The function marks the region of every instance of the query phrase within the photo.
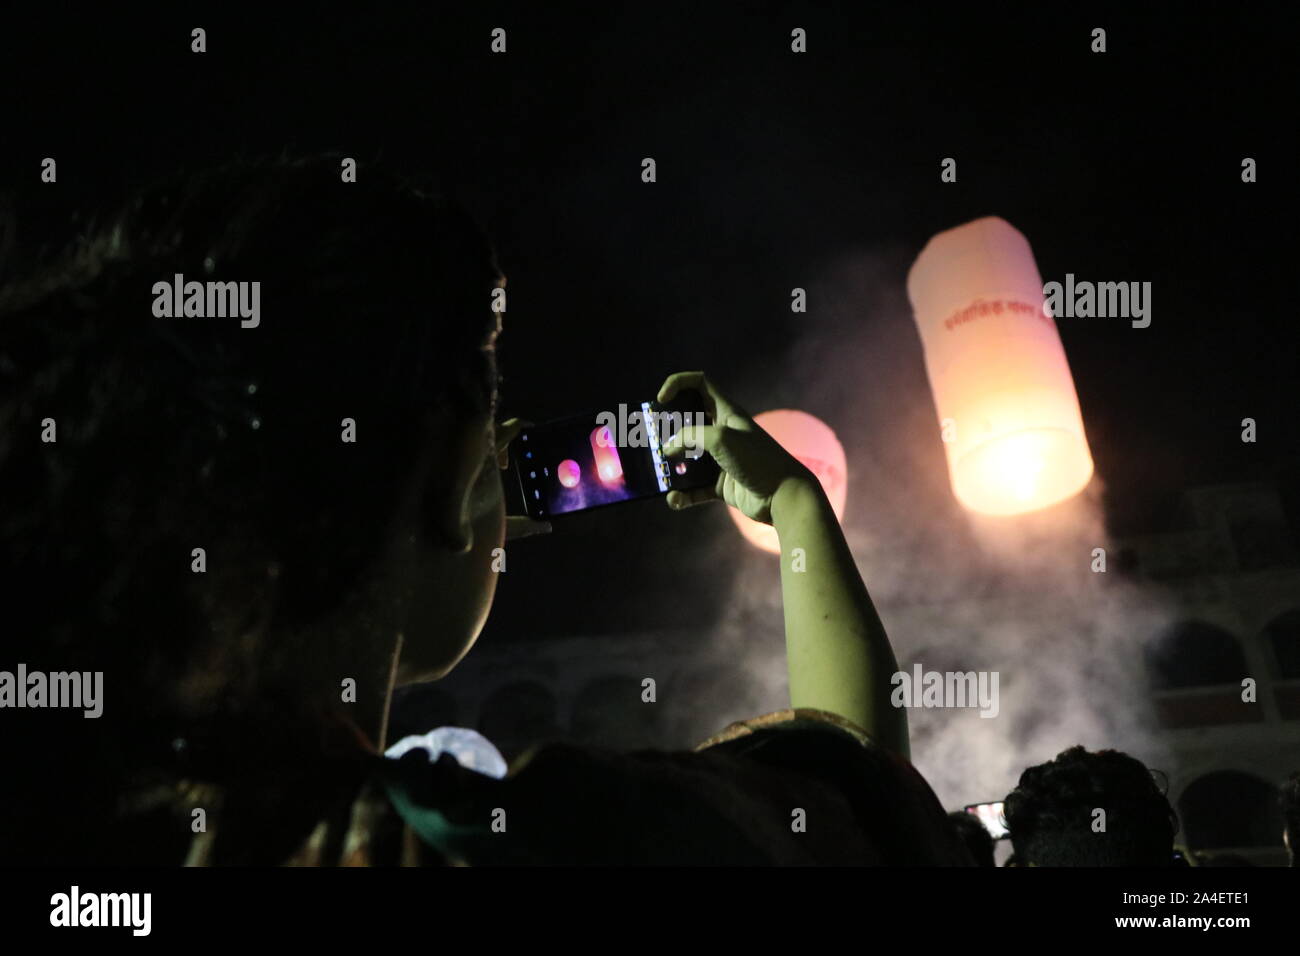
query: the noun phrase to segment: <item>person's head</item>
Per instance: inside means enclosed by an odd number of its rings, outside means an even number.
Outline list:
[[[1132,756],[1113,750],[1090,752],[1078,745],[1059,753],[1054,760],[1024,770],[1017,786],[1005,799],[1004,814],[1019,866],[1169,866],[1173,858],[1173,841],[1177,828],[1176,814],[1146,767]]]
[[[977,865],[989,867],[995,867],[994,839],[987,829],[973,814],[962,811],[949,813],[948,818]]]
[[[34,627],[14,650],[30,670],[103,672],[103,717],[55,735],[60,747],[99,737],[104,758],[129,766],[151,746],[215,718],[274,728],[285,715],[333,709],[374,736],[397,646],[412,672],[436,676],[453,667],[476,639],[493,596],[492,552],[504,538],[504,506],[494,452],[496,289],[505,285],[491,245],[465,212],[373,167],[343,183],[338,156],[241,162],[157,183],[82,229],[66,254],[7,270],[0,293],[0,499],[5,502],[1,573],[20,604],[7,612]],[[355,681],[355,707],[339,701],[346,681]],[[51,723],[37,721],[31,727],[50,746]],[[98,761],[96,748],[86,744],[75,759]]]
[[[1287,850],[1291,867],[1300,866],[1300,771],[1292,774],[1282,786],[1279,801],[1284,823],[1283,842]]]

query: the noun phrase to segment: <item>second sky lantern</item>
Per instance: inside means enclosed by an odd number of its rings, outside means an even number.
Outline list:
[[[831,428],[813,415],[798,410],[780,409],[758,413],[753,420],[788,452],[810,469],[825,491],[837,519],[842,519],[847,496],[847,467],[844,449]],[[782,553],[775,527],[749,519],[736,508],[729,507],[730,514],[746,539],[761,549],[776,554]]]
[[[1054,319],[1044,311],[1043,283],[1027,239],[1002,218],[985,217],[938,234],[929,241],[909,271],[907,286],[924,351],[954,495],[970,511],[994,515],[1012,515],[1043,509],[1079,493],[1091,478],[1093,467],[1074,384]]]

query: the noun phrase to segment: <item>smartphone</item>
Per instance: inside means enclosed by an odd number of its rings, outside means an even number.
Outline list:
[[[549,520],[623,502],[665,495],[670,491],[714,486],[721,471],[714,460],[699,447],[688,447],[685,456],[670,463],[662,454],[663,447],[682,427],[711,424],[698,393],[684,391],[666,406],[656,402],[622,403],[611,408],[568,417],[523,429],[511,446],[511,457],[527,516],[539,520]]]
[[[965,812],[975,815],[994,839],[1003,839],[1010,835],[1003,815],[1004,805],[1002,801],[987,803],[975,804],[964,807]]]

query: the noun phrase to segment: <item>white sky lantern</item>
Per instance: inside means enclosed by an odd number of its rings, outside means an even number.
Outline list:
[[[816,417],[802,411],[783,409],[764,412],[754,416],[755,422],[793,456],[806,466],[818,478],[838,519],[842,519],[847,495],[847,474],[846,457],[842,446],[831,428]],[[766,551],[780,554],[779,540],[774,527],[750,519],[734,507],[728,507],[732,518],[747,540]]]
[[[990,515],[1012,515],[1042,509],[1077,494],[1094,472],[1074,385],[1055,321],[1043,311],[1043,283],[1026,237],[1001,218],[987,216],[934,236],[919,255],[908,276],[908,291],[921,338],[955,496],[969,510]]]

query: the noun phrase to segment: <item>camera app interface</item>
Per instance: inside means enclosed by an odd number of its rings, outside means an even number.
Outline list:
[[[688,486],[694,472],[704,472],[702,460],[689,458],[669,463],[662,455],[662,446],[684,424],[697,424],[689,414],[663,412],[647,401],[639,406],[620,405],[618,411],[578,416],[522,432],[515,449],[520,484],[530,515],[541,518],[581,511],[617,502],[660,495],[675,487]]]

